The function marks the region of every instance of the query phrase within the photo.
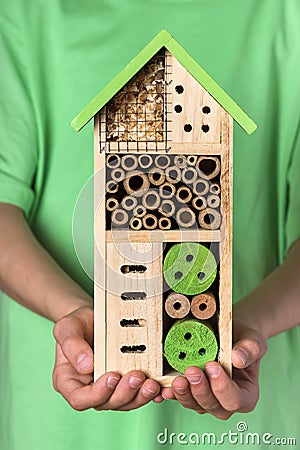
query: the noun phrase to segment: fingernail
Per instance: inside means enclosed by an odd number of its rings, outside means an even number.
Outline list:
[[[179,388],[174,388],[176,393],[182,394],[186,394],[187,392],[187,388],[185,387],[180,388],[178,387]]]
[[[92,363],[92,359],[90,355],[86,354],[84,354],[80,356],[79,357],[77,360],[77,365],[80,370],[84,370],[88,368],[91,364]]]
[[[157,393],[158,392],[153,390],[148,387],[143,387],[143,395],[146,397],[151,397]]]
[[[144,381],[136,377],[132,376],[130,376],[129,381],[129,383],[130,387],[135,388],[136,388]]]
[[[194,385],[199,384],[201,380],[202,376],[201,374],[195,374],[193,375],[186,375],[186,377],[191,384]]]
[[[219,366],[215,365],[206,365],[206,367],[205,368],[207,373],[209,374],[210,378],[217,378],[219,375],[220,371]]]
[[[243,350],[239,348],[237,349],[235,349],[235,353],[236,353],[238,357],[241,361],[244,366],[246,365],[248,357],[247,353]]]
[[[113,388],[115,388],[119,381],[119,378],[111,376],[109,376],[107,380],[107,383],[108,387]]]

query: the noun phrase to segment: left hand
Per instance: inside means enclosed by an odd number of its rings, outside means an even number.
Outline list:
[[[244,321],[237,319],[233,322],[234,340],[234,344],[232,353],[233,375],[232,379],[228,376],[223,368],[216,362],[208,362],[205,367],[205,372],[197,367],[190,367],[186,369],[184,376],[178,376],[173,380],[171,388],[164,388],[162,391],[162,397],[166,399],[176,399],[186,408],[194,410],[200,414],[209,413],[218,418],[223,420],[227,420],[236,412],[240,412],[244,413],[252,411],[255,407],[259,397],[259,389],[258,382],[260,361],[267,349],[267,343],[265,337]]]

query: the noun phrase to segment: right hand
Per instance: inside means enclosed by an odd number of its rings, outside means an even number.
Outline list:
[[[108,410],[129,411],[140,407],[153,400],[158,403],[163,401],[160,392],[160,386],[156,381],[149,379],[140,371],[136,370],[131,371],[122,377],[116,372],[106,372],[93,383],[94,356],[92,351],[93,339],[93,325],[94,317],[92,307],[81,307],[59,320],[54,327],[54,336],[56,340],[56,359],[53,374],[53,385],[56,391],[60,393],[75,410],[82,411],[91,408],[98,410]]]

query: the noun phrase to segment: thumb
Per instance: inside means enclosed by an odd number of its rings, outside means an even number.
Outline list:
[[[249,337],[245,337],[240,339],[234,344],[232,354],[232,362],[233,366],[237,368],[242,369],[246,368],[250,366],[254,363],[260,360],[266,351],[267,345],[265,340],[261,338],[255,337],[257,338]]]
[[[55,339],[60,346],[65,357],[69,361],[76,371],[83,374],[88,374],[93,372],[94,360],[92,348],[84,337],[90,334],[93,327],[93,320],[82,320],[75,315],[69,315],[58,321],[55,326],[53,332]]]

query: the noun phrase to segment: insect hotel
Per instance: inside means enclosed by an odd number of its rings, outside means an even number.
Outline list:
[[[94,117],[94,193],[95,215],[94,227],[95,247],[94,271],[95,301],[95,379],[108,370],[123,374],[136,368],[165,386],[170,386],[173,378],[192,364],[204,369],[207,361],[217,360],[231,374],[232,244],[232,154],[233,119],[250,135],[257,126],[176,41],[167,31],[163,30],[97,95],[71,123],[77,132]]]

